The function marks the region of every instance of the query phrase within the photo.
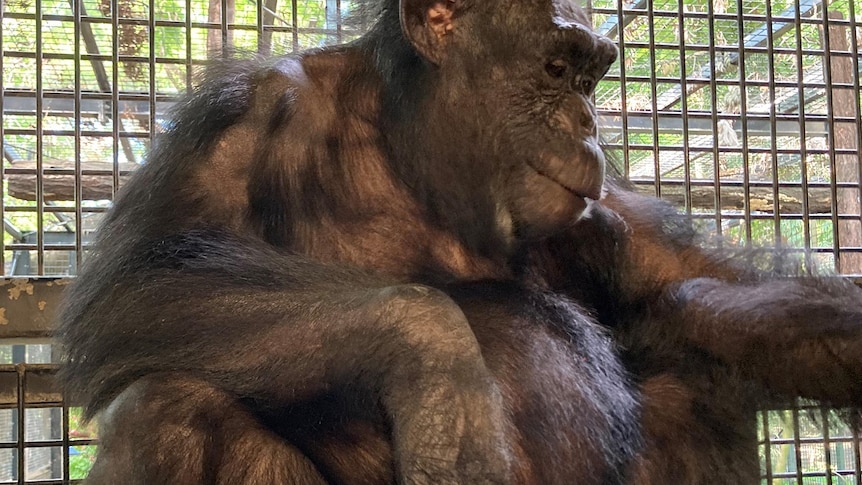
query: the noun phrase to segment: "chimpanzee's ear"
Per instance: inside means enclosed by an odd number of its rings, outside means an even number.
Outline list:
[[[444,55],[448,36],[452,33],[455,27],[455,19],[459,12],[464,0],[400,0],[400,17],[402,30],[407,39],[411,42],[420,55],[436,65],[441,61]]]

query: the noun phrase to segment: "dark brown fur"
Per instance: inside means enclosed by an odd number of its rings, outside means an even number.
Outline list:
[[[744,483],[756,474],[752,412],[766,397],[803,395],[851,405],[860,403],[858,290],[833,280],[771,281],[784,272],[701,250],[689,222],[658,201],[638,197],[610,182],[600,202],[604,161],[597,143],[591,89],[616,56],[612,44],[590,32],[584,14],[569,0],[403,0],[386,2],[371,33],[355,43],[272,60],[228,63],[215,69],[187,102],[108,215],[89,263],[68,293],[59,331],[66,350],[63,377],[90,417],[100,413],[103,441],[89,483],[355,484],[430,483],[606,484]],[[788,377],[787,366],[802,370]]]

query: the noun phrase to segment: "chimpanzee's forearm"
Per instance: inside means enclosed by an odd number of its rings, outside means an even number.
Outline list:
[[[330,267],[274,250],[263,243],[212,232],[184,234],[135,251],[147,264],[127,263],[135,271],[106,273],[101,279],[87,278],[73,288],[75,302],[99,293],[100,303],[78,305],[80,312],[66,311],[63,330],[69,354],[66,377],[78,389],[88,389],[88,413],[98,411],[126,387],[144,376],[175,372],[201,377],[216,388],[267,407],[282,406],[325,393],[357,386],[379,398],[391,423],[400,472],[405,483],[425,483],[429,476],[445,477],[453,483],[505,483],[509,470],[507,446],[503,434],[506,420],[495,384],[486,368],[475,337],[459,307],[440,291],[417,285],[387,286],[359,273]],[[99,328],[98,346],[77,324],[86,319],[88,329]]]

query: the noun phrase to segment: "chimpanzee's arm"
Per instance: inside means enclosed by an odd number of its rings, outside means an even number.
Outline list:
[[[803,278],[744,283],[732,283],[710,278],[687,280],[672,295],[681,310],[675,323],[681,327],[689,341],[739,368],[741,374],[761,381],[771,390],[789,396],[800,396],[826,400],[836,405],[862,404],[862,291],[848,280],[833,278]]]
[[[277,251],[258,241],[209,231],[188,233],[137,247],[127,253],[136,255],[125,261],[102,257],[87,269],[101,276],[80,279],[71,289],[62,325],[69,362],[63,373],[72,390],[84,390],[88,415],[102,409],[124,389],[144,376],[189,375],[239,399],[272,408],[357,386],[378,397],[391,422],[400,483],[508,483],[509,468],[505,424],[498,391],[484,363],[475,338],[460,308],[441,292],[422,286],[387,286],[359,273],[330,267]]]
[[[862,291],[846,280],[835,277],[816,277],[799,272],[795,277],[778,265],[789,266],[782,258],[767,258],[742,251],[706,249],[698,238],[688,219],[678,214],[666,203],[610,185],[606,198],[594,206],[590,216],[579,222],[569,233],[551,240],[539,261],[552,285],[574,294],[597,309],[601,322],[626,333],[629,339],[649,339],[662,345],[701,348],[773,391],[790,395],[824,399],[836,404],[862,403]]]

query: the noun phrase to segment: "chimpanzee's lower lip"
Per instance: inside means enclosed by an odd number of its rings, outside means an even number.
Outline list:
[[[602,191],[602,183],[598,184],[598,186],[586,188],[580,187],[574,187],[561,181],[556,177],[549,175],[546,171],[539,167],[534,163],[530,163],[529,166],[537,173],[541,176],[553,182],[572,194],[573,195],[580,198],[593,200],[597,200],[601,197]]]

